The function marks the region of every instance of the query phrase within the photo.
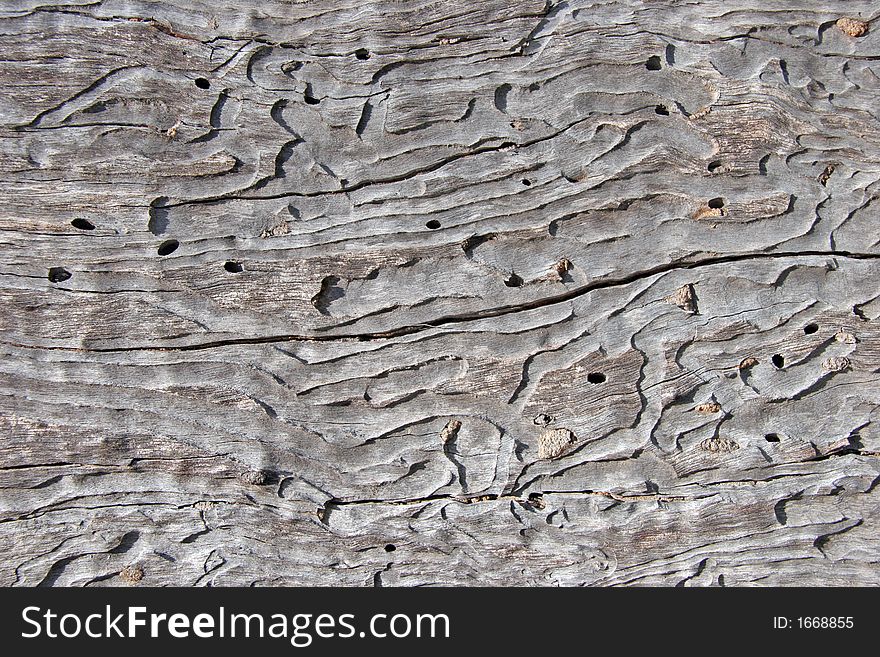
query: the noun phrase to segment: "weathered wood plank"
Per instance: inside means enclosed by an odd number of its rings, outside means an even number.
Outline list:
[[[838,18],[874,19],[869,2],[586,2],[262,2],[256,3],[40,2],[13,0],[0,9],[5,55],[0,65],[0,299],[0,425],[0,583],[5,585],[234,584],[697,584],[880,584],[878,557],[880,239],[875,205],[880,155],[877,33]]]

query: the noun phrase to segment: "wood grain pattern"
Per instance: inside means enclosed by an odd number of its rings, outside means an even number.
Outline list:
[[[880,39],[874,3],[771,0],[676,2],[545,0],[467,2],[379,1],[153,2],[146,0],[8,0],[0,9],[4,54],[0,67],[0,351],[0,585],[705,585],[880,584],[880,383],[880,221],[876,212],[880,166]]]

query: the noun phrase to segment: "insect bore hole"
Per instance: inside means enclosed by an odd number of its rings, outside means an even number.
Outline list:
[[[231,261],[227,261],[224,265],[225,270],[230,273],[239,273],[243,271],[243,267],[240,262]]]
[[[362,60],[366,60],[370,58],[370,54],[368,50],[362,48],[355,51],[355,55],[357,59]]]
[[[817,332],[819,327],[816,323],[810,323],[805,326],[803,330],[805,334],[813,334]]]
[[[606,382],[606,375],[600,372],[592,372],[587,375],[587,379],[589,383],[594,384],[600,384]]]
[[[517,274],[512,272],[509,276],[504,282],[507,287],[520,287],[524,284],[524,280]]]
[[[655,113],[662,116],[669,116],[669,111],[665,105],[657,105],[655,108]]]
[[[157,251],[158,255],[163,256],[169,255],[175,251],[179,246],[179,241],[172,239],[164,241],[158,248]]]
[[[396,550],[396,546],[393,544],[386,544],[383,549],[387,552],[393,552]]]
[[[95,226],[89,221],[83,218],[76,218],[71,221],[71,225],[76,228],[80,230],[85,230],[89,231],[95,229]]]
[[[200,77],[193,80],[196,87],[206,90],[210,88],[210,82],[204,78]]]
[[[784,357],[779,354],[776,354],[772,356],[771,360],[773,364],[776,368],[781,369],[784,367],[785,363]]]
[[[707,204],[709,208],[715,209],[719,209],[723,208],[725,204],[724,199],[720,197],[716,197],[709,200]]]
[[[661,58],[655,55],[650,57],[649,57],[645,64],[646,69],[652,71],[656,71],[661,69]]]
[[[426,227],[432,230],[435,230],[440,228],[441,227],[441,223],[437,220],[431,220],[425,223]]]
[[[778,434],[774,433],[769,433],[764,436],[764,437],[767,442],[776,443],[780,442],[780,438]]]
[[[72,274],[63,267],[53,267],[48,270],[47,278],[50,282],[55,283],[59,283],[67,280],[71,278]]]

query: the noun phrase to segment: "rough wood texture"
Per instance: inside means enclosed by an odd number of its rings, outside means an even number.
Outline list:
[[[0,8],[0,170],[2,175],[0,585],[465,584],[615,585],[880,584],[877,483],[880,479],[880,221],[876,214],[880,164],[880,29],[872,29],[876,2],[804,0],[656,1],[451,1],[199,2],[7,0]]]

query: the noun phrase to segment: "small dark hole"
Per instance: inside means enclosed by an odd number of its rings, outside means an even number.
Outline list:
[[[659,115],[665,116],[669,116],[669,111],[666,106],[662,105],[657,105],[655,108],[655,113]]]
[[[370,52],[365,49],[357,49],[355,53],[356,58],[360,60],[366,60],[370,58]]]
[[[775,433],[769,433],[765,435],[765,440],[768,442],[776,443],[780,442],[780,437]]]
[[[780,369],[784,367],[785,362],[783,356],[778,354],[774,354],[771,359],[774,366]]]
[[[441,227],[441,223],[437,220],[431,220],[425,223],[426,227],[432,230],[435,230],[440,228]]]
[[[175,251],[179,246],[179,241],[172,239],[164,241],[159,247],[157,251],[158,255],[163,256],[169,255]]]
[[[649,70],[656,71],[661,69],[661,58],[655,55],[648,58],[644,66]]]
[[[714,173],[716,171],[721,168],[722,164],[720,160],[716,160],[709,163],[707,168],[710,173]]]
[[[818,326],[818,325],[814,323],[809,323],[811,324],[806,325],[803,330],[805,334],[812,334],[817,332],[819,327]]]
[[[520,276],[515,273],[511,273],[511,274],[505,281],[505,285],[508,287],[519,287],[523,285],[524,281]]]
[[[396,550],[396,546],[393,544],[386,544],[383,549],[387,552],[393,552]]]
[[[68,271],[62,267],[53,267],[48,270],[48,280],[53,283],[57,283],[65,281],[71,278],[72,274]]]
[[[201,89],[210,89],[210,83],[207,79],[199,77],[201,78],[195,78],[194,82],[195,86]]]
[[[530,186],[532,184],[530,180],[526,179],[522,179],[522,184],[526,186]]]
[[[542,413],[536,416],[533,420],[533,423],[540,426],[546,426],[553,422],[554,418],[548,414]]]
[[[243,267],[240,263],[232,261],[228,261],[224,264],[224,268],[227,272],[234,273],[238,273],[243,271]]]
[[[715,197],[717,198],[710,199],[707,204],[709,208],[715,209],[719,209],[724,207],[724,199],[720,197]]]
[[[597,372],[592,372],[587,375],[587,381],[593,384],[598,384],[602,383],[606,381],[606,377],[603,373]]]
[[[76,218],[71,221],[71,225],[76,228],[82,230],[94,230],[95,226],[87,220],[82,218]]]

